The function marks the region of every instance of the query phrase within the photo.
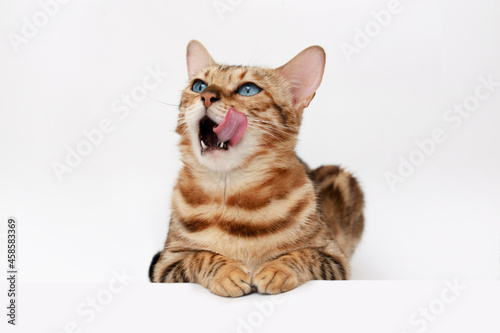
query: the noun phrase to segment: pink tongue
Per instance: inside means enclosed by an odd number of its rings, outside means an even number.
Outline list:
[[[237,111],[231,107],[228,111],[225,118],[222,123],[212,129],[217,135],[219,142],[224,142],[229,141],[230,146],[233,146],[237,144],[243,135],[246,129],[247,125],[247,117],[242,113]]]

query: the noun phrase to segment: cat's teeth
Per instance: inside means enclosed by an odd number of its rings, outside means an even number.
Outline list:
[[[220,148],[224,148],[224,142],[221,142],[219,146]]]
[[[203,149],[206,149],[207,147],[205,143],[204,144],[203,140],[199,141],[201,142],[201,145]]]

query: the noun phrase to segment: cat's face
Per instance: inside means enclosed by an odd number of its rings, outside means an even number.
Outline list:
[[[251,161],[264,156],[273,156],[277,158],[287,153],[293,153],[301,120],[303,108],[308,105],[321,81],[325,59],[323,50],[318,47],[312,47],[305,50],[285,65],[277,69],[254,67],[217,65],[199,42],[193,41],[188,46],[187,61],[190,81],[182,94],[177,132],[181,135],[180,147],[183,155],[195,156],[199,163],[205,167],[215,171],[229,171],[245,166]],[[218,134],[213,129],[220,125]],[[227,114],[232,107],[233,114]],[[230,133],[224,136],[224,132]]]

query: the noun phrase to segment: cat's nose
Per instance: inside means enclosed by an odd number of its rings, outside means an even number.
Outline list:
[[[213,103],[219,100],[220,100],[220,94],[218,91],[214,90],[209,90],[207,87],[204,92],[201,95],[201,99],[204,103],[205,107],[207,108]]]

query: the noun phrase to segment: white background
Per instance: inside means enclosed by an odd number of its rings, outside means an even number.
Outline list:
[[[170,197],[179,164],[174,131],[180,94],[186,82],[185,49],[190,39],[200,39],[217,62],[279,67],[309,45],[321,45],[327,52],[327,64],[322,84],[305,114],[297,152],[312,168],[324,164],[340,164],[358,176],[366,195],[366,227],[363,239],[352,261],[353,280],[421,279],[470,279],[489,280],[499,278],[500,252],[500,184],[499,127],[500,86],[456,129],[442,118],[448,109],[474,95],[482,77],[500,81],[500,2],[489,0],[468,1],[400,0],[401,11],[356,54],[347,59],[341,49],[342,42],[354,45],[356,31],[375,21],[371,13],[387,8],[389,1],[219,1],[231,8],[219,15],[212,1],[72,1],[60,8],[37,33],[16,50],[9,41],[9,32],[21,35],[24,24],[42,11],[38,1],[1,2],[0,8],[0,95],[0,220],[0,231],[5,237],[7,216],[15,216],[19,222],[19,261],[21,282],[107,282],[112,271],[125,269],[140,282],[148,282],[147,271],[152,256],[162,247],[168,227]],[[59,182],[51,164],[65,162],[68,146],[74,149],[85,137],[81,131],[94,129],[107,117],[115,127],[71,173],[65,173]],[[392,191],[384,175],[388,172],[396,173],[402,157],[407,159],[418,148],[414,141],[428,139],[435,128],[442,128],[447,139]],[[150,67],[169,73],[124,120],[112,111],[112,104],[141,84]],[[321,294],[321,283],[307,290]],[[5,258],[5,245],[1,245],[0,258]],[[200,289],[188,289],[194,298]]]

